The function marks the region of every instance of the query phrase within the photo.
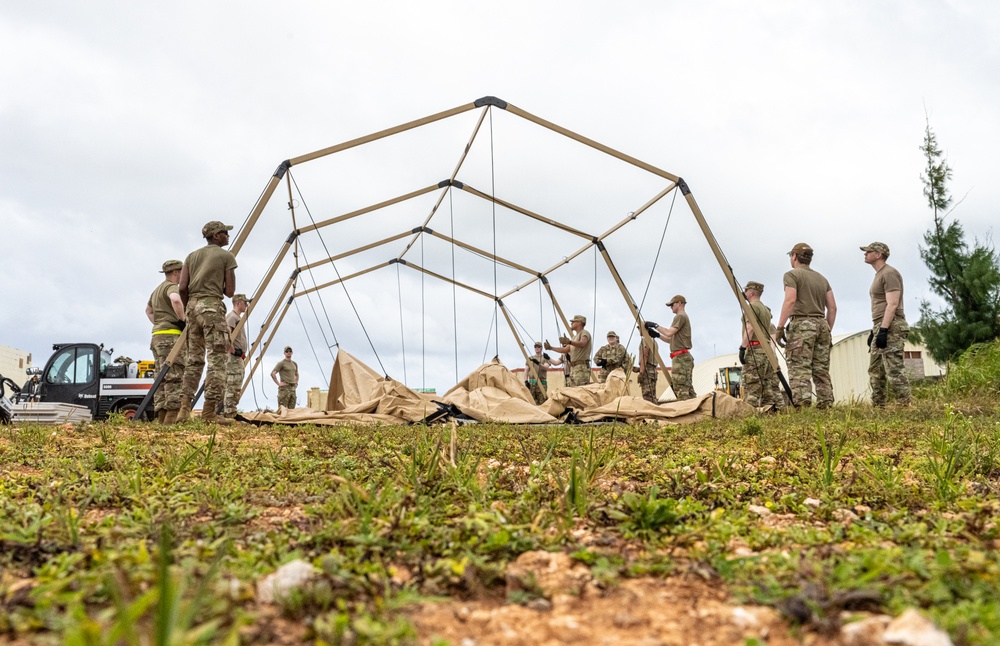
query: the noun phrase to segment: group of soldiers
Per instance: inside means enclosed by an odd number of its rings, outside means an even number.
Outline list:
[[[150,347],[158,371],[166,362],[182,332],[185,338],[154,396],[154,411],[158,422],[168,424],[189,420],[203,370],[207,363],[202,420],[207,423],[230,424],[235,417],[242,389],[248,348],[246,328],[240,324],[250,302],[246,295],[236,293],[236,258],[223,248],[229,244],[229,232],[234,228],[217,220],[204,225],[201,232],[207,244],[189,254],[184,261],[168,260],[161,265],[165,280],[154,289],[146,305],[146,314],[153,327]],[[296,404],[295,388],[299,380],[297,364],[292,359],[292,347],[285,346],[283,358],[270,373],[278,389],[278,404],[293,409]],[[227,296],[232,302],[232,310],[227,313],[224,300]]]
[[[797,243],[788,253],[791,269],[783,275],[784,297],[776,326],[772,322],[772,311],[760,301],[765,285],[755,281],[747,282],[743,292],[754,320],[742,317],[739,359],[742,366],[742,389],[744,400],[756,407],[777,412],[787,406],[777,375],[762,344],[784,348],[792,406],[813,406],[813,389],[817,408],[827,408],[835,402],[829,369],[832,332],[838,308],[828,280],[810,266],[815,252],[807,243]],[[899,271],[887,264],[890,247],[879,241],[859,248],[876,275],[870,288],[872,328],[867,340],[870,355],[869,372],[873,406],[885,406],[891,398],[898,404],[908,404],[912,395],[904,367],[904,345],[909,333],[903,306],[903,282]],[[590,384],[592,339],[585,327],[587,318],[578,314],[570,321],[571,336],[560,336],[560,347],[537,341],[526,365],[526,384],[538,405],[547,398],[547,370],[562,365],[568,387]],[[675,316],[666,328],[650,320],[642,324],[651,337],[669,343],[671,385],[678,401],[694,398],[691,329],[684,296],[678,294],[666,303]],[[601,368],[598,379],[602,384],[613,369],[633,370],[633,362],[614,331],[607,332],[608,343],[594,354],[594,363]],[[658,362],[655,352],[645,343],[640,343],[637,373],[644,400],[658,404],[656,390]],[[561,359],[552,359],[542,348],[561,354]],[[766,338],[758,338],[757,329],[766,331]]]

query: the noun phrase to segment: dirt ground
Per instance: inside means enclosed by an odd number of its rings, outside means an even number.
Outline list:
[[[586,568],[562,554],[534,552],[524,554],[507,572],[507,591],[523,590],[526,583],[538,596],[522,605],[493,600],[427,602],[408,614],[420,636],[420,644],[433,644],[435,639],[445,639],[453,646],[538,646],[572,644],[631,646],[727,646],[759,643],[771,646],[865,644],[867,640],[846,640],[839,634],[829,638],[793,627],[772,608],[731,604],[721,582],[707,582],[695,574],[682,577],[624,579],[614,586],[603,590],[592,581]]]

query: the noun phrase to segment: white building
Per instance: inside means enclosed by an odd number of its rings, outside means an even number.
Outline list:
[[[871,394],[868,375],[869,351],[867,345],[868,329],[858,332],[833,336],[830,369],[836,403],[869,402]],[[911,380],[937,377],[945,374],[945,367],[935,362],[923,345],[907,342],[904,347],[904,363]],[[703,361],[695,366],[693,374],[693,384],[697,394],[703,394],[716,388],[720,368],[739,365],[737,353],[731,353]],[[780,354],[779,361],[783,374],[787,377],[787,365]]]
[[[32,366],[32,357],[30,353],[5,345],[0,345],[0,375],[9,378],[20,387],[24,384],[27,379],[25,370]]]

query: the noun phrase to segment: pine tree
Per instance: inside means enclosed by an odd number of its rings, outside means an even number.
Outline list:
[[[955,218],[949,219],[952,200],[947,185],[952,176],[952,171],[943,156],[928,120],[921,149],[926,160],[925,172],[921,176],[924,187],[923,193],[933,213],[933,227],[924,234],[925,246],[920,246],[920,256],[931,271],[930,289],[944,300],[945,308],[938,311],[925,299],[920,305],[921,318],[915,330],[926,345],[934,359],[940,362],[952,360],[975,343],[990,341],[1000,336],[1000,270],[997,255],[991,247],[975,242],[971,250],[966,243],[963,227]]]

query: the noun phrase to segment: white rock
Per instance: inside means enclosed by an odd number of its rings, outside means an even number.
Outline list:
[[[882,636],[886,627],[892,619],[886,615],[877,615],[843,625],[841,629],[841,639],[846,646],[877,646],[884,644]]]
[[[772,513],[770,510],[763,506],[750,504],[748,507],[748,511],[762,517],[770,516]]]
[[[758,619],[754,613],[741,606],[739,606],[732,609],[731,614],[731,618],[734,625],[741,629],[753,628],[759,625]]]
[[[310,564],[302,560],[294,560],[282,566],[274,572],[258,581],[257,586],[257,600],[261,603],[274,603],[279,600],[287,597],[290,591],[300,587],[318,574],[320,572]]]
[[[937,628],[932,622],[925,618],[915,608],[909,608],[887,626],[882,638],[886,644],[897,644],[905,646],[952,646],[952,642],[946,633]]]
[[[811,498],[806,498],[803,502],[804,505],[816,508],[820,507],[821,501],[817,499]]]

